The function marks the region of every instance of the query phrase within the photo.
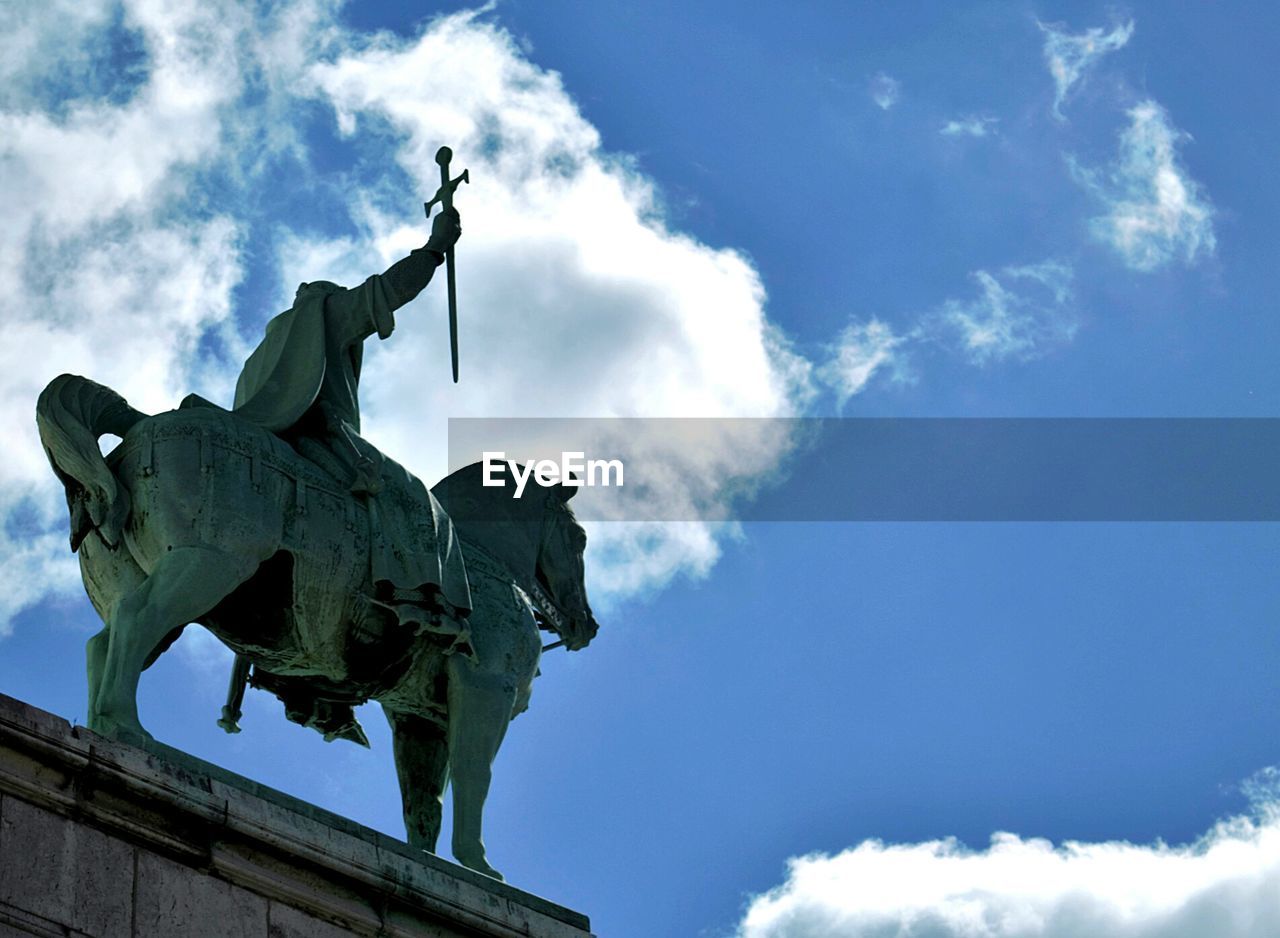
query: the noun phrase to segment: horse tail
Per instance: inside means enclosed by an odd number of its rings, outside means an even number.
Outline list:
[[[70,545],[74,553],[91,530],[97,530],[110,548],[117,547],[130,510],[129,492],[118,482],[99,449],[98,438],[106,432],[123,437],[128,430],[147,416],[133,408],[115,391],[80,376],[64,374],[52,380],[40,394],[36,409],[36,419],[41,441],[55,473],[64,485],[70,514]]]

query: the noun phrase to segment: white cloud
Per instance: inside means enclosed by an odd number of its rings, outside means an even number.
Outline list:
[[[593,595],[611,597],[631,595],[664,587],[678,576],[697,578],[707,575],[720,556],[722,539],[735,536],[738,531],[737,526],[711,525],[699,522],[649,523],[617,523],[594,524],[589,522],[585,524],[598,567],[590,572],[589,588]]]
[[[0,548],[5,551],[3,566],[3,588],[0,592],[0,639],[10,633],[12,617],[49,594],[70,594],[82,588],[78,567],[69,561],[68,538],[63,532],[46,530],[38,533],[26,532],[16,535],[6,532],[0,539]],[[14,506],[15,511],[32,508],[30,500],[18,500]],[[45,518],[45,522],[54,522],[53,518]]]
[[[763,285],[748,258],[731,249],[713,249],[667,226],[659,192],[622,157],[608,153],[556,75],[530,63],[507,33],[468,14],[439,18],[412,39],[345,32],[330,1],[296,4],[263,13],[232,2],[165,4],[134,0],[117,11],[87,6],[75,18],[31,13],[0,41],[0,57],[11,83],[0,105],[0,157],[7,224],[0,231],[0,283],[11,313],[0,371],[0,429],[12,443],[0,474],[0,517],[24,517],[22,545],[1,535],[0,622],[47,593],[78,592],[74,562],[65,549],[65,506],[34,435],[33,404],[40,388],[59,371],[79,372],[114,387],[145,411],[170,408],[189,390],[229,403],[236,370],[266,317],[288,302],[299,280],[329,279],[353,285],[424,241],[428,226],[413,209],[439,183],[434,150],[447,141],[473,180],[458,196],[466,233],[458,252],[462,385],[449,384],[441,282],[402,312],[395,337],[368,350],[362,389],[367,432],[387,452],[430,481],[445,469],[445,415],[785,415],[801,409],[809,393],[809,366],[767,318]],[[657,586],[679,573],[703,575],[715,561],[719,536],[712,528],[631,531],[613,525],[591,543],[602,584],[621,593]],[[282,162],[358,234],[336,237],[294,228],[276,212],[270,161]],[[328,107],[337,131],[358,138],[363,160],[340,180],[313,170],[303,122],[315,119],[317,102]],[[232,291],[245,274],[249,256],[275,258],[280,286],[272,309],[237,308]],[[82,82],[55,101],[43,80],[65,64]],[[137,49],[127,74],[115,74],[108,50],[123,43]],[[752,453],[758,471],[767,471],[777,454]],[[735,464],[728,450],[714,464]],[[604,569],[611,558],[628,572]]]
[[[874,103],[883,110],[887,111],[897,103],[901,95],[901,82],[884,72],[878,72],[871,80],[869,87],[869,93]]]
[[[1280,933],[1280,808],[1274,800],[1258,805],[1254,814],[1221,821],[1193,843],[1175,846],[1114,841],[1094,843],[1068,841],[1060,844],[998,832],[986,850],[969,850],[953,839],[894,845],[871,839],[836,855],[814,854],[789,860],[787,882],[752,900],[739,927],[739,938],[1087,938],[1262,938]]]
[[[1121,132],[1117,159],[1104,171],[1087,170],[1070,160],[1074,175],[1104,207],[1104,213],[1091,221],[1092,236],[1116,250],[1128,267],[1147,272],[1179,259],[1188,265],[1216,250],[1212,205],[1200,186],[1178,162],[1177,145],[1190,137],[1173,126],[1163,108],[1149,99],[1128,111],[1130,124]]]
[[[1054,116],[1062,119],[1061,107],[1073,88],[1085,78],[1086,73],[1101,57],[1126,45],[1134,32],[1134,22],[1115,26],[1109,33],[1097,26],[1078,34],[1069,34],[1061,24],[1039,24],[1045,36],[1044,54],[1047,65],[1055,83]]]
[[[15,101],[26,101],[54,83],[83,85],[92,81],[96,67],[103,51],[99,38],[105,34],[111,22],[113,4],[105,0],[49,0],[41,3],[13,3],[0,6],[0,35],[4,53],[0,58],[0,107]]]
[[[868,840],[835,856],[815,854],[790,860],[785,884],[753,899],[739,927],[739,938],[977,938],[1177,938],[1267,938],[1280,932],[1280,812],[1273,803],[1252,815],[1224,820],[1188,846],[1138,845],[1122,841],[1053,843],[1008,833],[995,833],[987,850],[969,850],[952,839],[898,845]]]
[[[998,122],[998,118],[977,116],[969,116],[947,121],[938,132],[942,135],[954,137],[963,136],[976,137],[980,138],[995,133],[995,126]]]
[[[431,157],[439,141],[448,139],[470,168],[474,184],[458,194],[466,233],[459,257],[465,336],[475,352],[465,361],[471,387],[454,389],[441,381],[438,391],[451,413],[635,415],[689,413],[772,415],[789,409],[803,366],[764,316],[764,289],[748,260],[732,250],[713,250],[665,226],[657,193],[650,182],[601,150],[597,133],[582,117],[554,73],[543,72],[522,59],[509,36],[494,28],[457,18],[442,22],[419,41],[354,55],[318,71],[320,83],[345,119],[385,118],[406,137],[394,155],[422,191],[431,191],[439,179]],[[384,263],[422,241],[424,230],[397,217],[363,209],[357,213],[380,256],[365,255],[351,271]],[[377,352],[439,364],[442,333],[410,327]],[[395,381],[388,364],[373,380],[372,396],[385,408],[403,383]],[[443,297],[435,284],[425,298],[438,314]],[[556,380],[550,370],[573,373],[573,380]]]
[[[901,347],[907,338],[895,334],[888,324],[874,318],[868,321],[850,323],[840,334],[833,348],[833,354],[820,371],[820,378],[836,392],[838,408],[842,408],[850,398],[861,392],[876,373],[887,368],[900,372]]]
[[[434,149],[446,139],[471,173],[473,183],[457,195],[466,233],[458,251],[463,384],[448,383],[442,293],[434,284],[386,346],[372,350],[363,386],[369,436],[405,463],[433,478],[445,472],[445,416],[778,416],[797,412],[807,397],[808,367],[764,315],[765,294],[754,267],[736,251],[711,249],[667,227],[653,183],[602,150],[598,133],[583,117],[555,74],[528,63],[508,33],[466,15],[440,20],[417,40],[385,38],[315,70],[315,80],[345,125],[365,134],[388,126],[396,160],[420,191],[431,192],[438,181]],[[662,585],[676,574],[704,575],[719,553],[710,527],[610,525],[593,530],[591,565],[596,592],[615,596]],[[703,462],[665,496],[705,505],[731,477],[768,472],[787,446],[783,439],[761,449],[744,440],[722,440],[719,449],[686,454]],[[335,262],[351,271],[375,269],[422,240],[422,228],[410,226],[371,191],[355,214],[365,229],[359,242],[377,251]],[[302,267],[289,263],[285,283],[308,278]],[[303,253],[327,250],[326,244],[296,243]]]
[[[1032,265],[1005,267],[996,276],[982,269],[973,274],[981,295],[968,300],[948,300],[929,323],[929,330],[941,337],[952,335],[958,337],[960,350],[972,363],[982,365],[996,360],[1034,358],[1056,345],[1073,339],[1076,326],[1071,306],[1073,270],[1066,264],[1051,260]]]
[[[240,277],[239,221],[202,205],[194,187],[198,167],[217,161],[225,115],[241,91],[237,53],[246,26],[236,7],[133,5],[121,13],[86,4],[22,5],[20,29],[0,33],[0,55],[10,80],[0,111],[0,163],[6,222],[0,230],[0,289],[7,297],[6,342],[0,353],[0,430],[11,443],[0,467],[0,514],[7,520],[0,538],[0,635],[13,614],[45,594],[78,590],[78,571],[65,545],[65,505],[42,454],[34,427],[34,402],[41,387],[59,371],[80,371],[121,390],[143,408],[171,407],[185,390],[204,390],[219,380],[217,360],[195,366],[195,351],[203,335],[218,334],[234,345],[230,292]],[[138,49],[138,68],[115,70],[104,31]],[[64,64],[83,84],[59,87],[52,79]],[[72,96],[69,101],[50,99],[51,85]]]

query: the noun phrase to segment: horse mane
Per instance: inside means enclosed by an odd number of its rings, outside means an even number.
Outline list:
[[[531,476],[520,499],[514,497],[515,483],[508,472],[501,473],[503,484],[499,486],[484,486],[484,463],[476,462],[456,470],[432,487],[432,492],[454,521],[526,521],[536,517],[533,512],[540,512],[549,498],[553,497],[565,504],[577,491],[576,487],[557,484],[549,486],[539,483],[535,476]]]

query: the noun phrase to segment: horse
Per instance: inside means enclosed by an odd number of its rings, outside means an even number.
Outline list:
[[[404,617],[371,582],[369,553],[376,499],[354,495],[278,437],[202,400],[151,417],[132,408],[117,392],[82,377],[63,374],[49,383],[37,402],[37,424],[46,453],[67,494],[71,536],[88,596],[105,625],[86,646],[90,730],[127,741],[150,739],[139,719],[136,696],[141,675],[193,622],[202,625],[235,652],[238,678],[279,696],[290,719],[335,737],[367,744],[353,707],[378,700],[390,724],[408,843],[435,852],[446,785],[454,792],[452,854],[461,865],[501,879],[486,859],[481,820],[495,758],[511,719],[526,708],[542,650],[540,628],[557,632],[570,651],[585,647],[598,630],[585,590],[585,535],[567,503],[575,488],[542,485],[515,499],[509,489],[483,486],[479,464],[456,471],[437,485],[428,501],[440,546],[442,572],[455,550],[463,556],[471,608],[456,606],[442,590],[429,596],[421,615]],[[104,433],[122,438],[104,458],[98,442]],[[221,726],[236,732],[235,714],[224,708]],[[450,518],[450,505],[466,520]]]

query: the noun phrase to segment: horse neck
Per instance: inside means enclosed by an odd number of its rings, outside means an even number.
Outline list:
[[[518,578],[533,578],[540,548],[541,532],[540,514],[535,518],[529,513],[513,514],[509,519],[498,521],[475,521],[459,531],[464,541],[475,543],[500,561]]]
[[[516,499],[510,479],[503,487],[484,486],[478,463],[455,472],[434,490],[441,499],[445,510],[453,520],[460,538],[481,548],[498,560],[516,577],[528,581],[533,580],[541,547],[542,527],[545,505],[545,494],[540,490]]]

